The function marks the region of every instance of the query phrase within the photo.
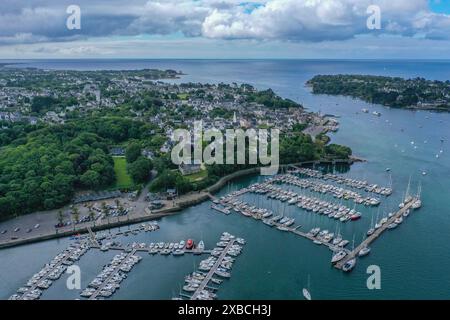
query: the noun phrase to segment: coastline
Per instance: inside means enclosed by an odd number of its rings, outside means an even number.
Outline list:
[[[201,191],[180,196],[177,200],[173,201],[172,205],[163,209],[152,211],[145,209],[140,213],[135,214],[131,216],[118,217],[117,221],[100,223],[93,226],[91,222],[87,222],[83,224],[78,228],[73,229],[60,232],[49,232],[26,238],[22,238],[0,242],[0,249],[8,248],[23,245],[54,239],[67,237],[75,235],[87,233],[89,227],[94,231],[99,231],[107,229],[129,225],[137,223],[149,221],[177,214],[184,209],[204,202],[211,199],[215,193],[221,189],[229,182],[242,177],[260,174],[261,167],[255,167],[234,172],[228,175],[223,177],[213,185]],[[280,171],[292,165],[302,166],[306,165],[331,164],[346,164],[350,165],[356,162],[366,162],[366,160],[352,155],[349,159],[339,159],[331,160],[323,159],[307,161],[289,164],[280,165]]]

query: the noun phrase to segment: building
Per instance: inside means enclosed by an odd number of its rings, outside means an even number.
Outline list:
[[[112,156],[124,156],[125,154],[125,149],[120,147],[114,147],[109,150],[109,151]]]
[[[180,171],[182,175],[188,175],[200,172],[202,170],[201,165],[197,164],[181,164],[179,167],[179,171]]]

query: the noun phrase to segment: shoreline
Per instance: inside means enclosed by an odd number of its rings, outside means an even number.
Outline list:
[[[94,226],[91,222],[87,222],[77,229],[77,228],[60,232],[55,231],[27,238],[22,238],[0,242],[0,250],[3,249],[54,239],[68,237],[75,235],[88,233],[88,228],[91,228],[94,232],[153,220],[177,214],[184,209],[197,205],[211,199],[212,195],[220,190],[229,182],[233,180],[251,175],[260,174],[261,167],[255,167],[234,172],[221,178],[213,185],[199,192],[182,195],[181,197],[173,202],[173,206],[159,210],[151,211],[146,208],[141,212],[132,217],[128,216],[119,217],[117,221],[108,223],[107,221]],[[330,160],[324,159],[307,161],[296,163],[280,165],[280,170],[293,165],[302,166],[307,165],[330,164],[344,164],[351,165],[356,162],[366,162],[366,160],[352,155],[349,159],[342,159]]]

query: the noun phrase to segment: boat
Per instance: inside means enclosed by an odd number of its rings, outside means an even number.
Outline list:
[[[365,256],[369,254],[371,249],[370,248],[366,246],[367,247],[362,248],[358,253],[358,256],[361,257]]]
[[[361,213],[358,212],[356,213],[352,215],[351,215],[350,219],[353,221],[357,220],[361,218]]]
[[[278,227],[277,225],[277,229],[281,231],[286,231],[286,232],[290,230],[289,228],[283,225],[279,225]]]
[[[395,223],[392,223],[388,225],[387,228],[389,229],[393,229],[397,227],[399,225]]]
[[[193,249],[194,245],[194,241],[192,239],[188,239],[186,242],[186,249],[190,250]]]
[[[203,241],[201,240],[198,244],[197,246],[197,250],[202,251],[205,249],[205,246]]]
[[[302,292],[305,299],[309,301],[310,300],[312,300],[311,295],[309,291],[310,285],[310,277],[308,274],[308,283],[307,288],[303,288]]]
[[[273,219],[262,219],[262,222],[267,225],[271,227],[275,225],[275,221],[274,223]]]
[[[344,250],[341,250],[339,251],[332,256],[332,258],[331,263],[334,264],[343,259],[347,254]]]
[[[223,278],[230,278],[231,276],[232,275],[228,272],[220,270],[216,270],[214,273],[219,276]]]
[[[181,249],[177,249],[173,251],[172,254],[172,255],[176,256],[180,256],[184,255],[185,251]]]
[[[367,232],[367,234],[366,232],[367,236],[371,236],[375,231],[375,229],[374,228],[370,228]]]
[[[401,224],[403,221],[403,217],[399,216],[401,217],[396,218],[394,221],[396,224]]]
[[[353,258],[349,260],[342,266],[342,270],[345,272],[349,272],[355,267],[356,263],[356,259],[354,258]]]
[[[311,296],[309,291],[305,288],[303,288],[302,292],[305,299],[307,300],[311,300]]]

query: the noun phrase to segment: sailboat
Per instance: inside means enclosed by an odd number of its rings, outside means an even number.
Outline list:
[[[310,277],[308,274],[308,288],[303,288],[302,292],[305,299],[308,300],[312,300],[311,295],[309,291],[310,283]]]
[[[417,209],[421,207],[422,205],[421,198],[420,200],[421,192],[421,183],[420,181],[418,188],[418,192],[416,198],[416,199],[412,205],[413,210],[414,209]]]
[[[367,232],[366,235],[368,236],[372,235],[375,231],[375,229],[373,227],[373,214],[372,212],[371,223],[370,228]],[[379,212],[379,207],[378,210]]]
[[[356,263],[356,258],[353,258],[349,260],[342,266],[342,270],[345,272],[349,272],[355,267]],[[354,248],[355,235],[353,235],[353,241],[352,250],[353,252]]]

